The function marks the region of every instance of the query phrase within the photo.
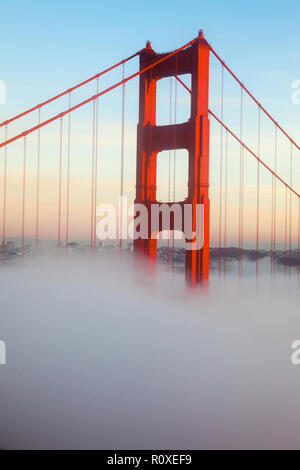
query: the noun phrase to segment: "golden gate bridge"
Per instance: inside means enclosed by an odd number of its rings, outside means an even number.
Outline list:
[[[121,197],[125,195],[126,87],[139,78],[139,113],[137,129],[135,202],[149,208],[163,202],[157,200],[157,166],[159,153],[168,151],[168,206],[176,202],[176,153],[180,148],[188,151],[188,189],[186,198],[178,202],[183,209],[186,204],[192,204],[192,225],[196,224],[195,210],[197,203],[204,206],[204,243],[200,249],[186,251],[185,262],[186,280],[192,285],[207,281],[209,276],[209,259],[213,233],[218,251],[219,274],[226,273],[226,254],[234,232],[237,238],[239,276],[242,276],[245,241],[245,227],[251,231],[252,243],[256,252],[256,275],[259,276],[260,248],[269,246],[272,273],[275,269],[278,249],[283,251],[287,260],[285,269],[291,271],[293,254],[297,253],[298,274],[300,263],[300,231],[299,146],[255,97],[208,42],[201,31],[197,37],[172,52],[156,54],[148,40],[146,47],[102,71],[29,109],[6,120],[0,124],[3,135],[0,145],[2,156],[2,187],[1,194],[2,256],[5,260],[8,239],[20,237],[20,252],[24,255],[25,239],[32,237],[38,249],[41,238],[41,215],[45,205],[51,216],[44,228],[43,236],[55,226],[58,247],[69,245],[72,235],[70,225],[70,206],[80,204],[82,196],[75,190],[71,195],[72,170],[75,165],[72,144],[76,135],[71,119],[81,110],[87,110],[91,115],[90,138],[86,145],[84,165],[90,170],[89,184],[86,189],[89,208],[86,229],[90,247],[93,251],[97,244],[97,207],[104,191],[101,169],[105,156],[99,137],[99,126],[101,119],[101,100],[112,95],[115,90],[121,89],[120,110],[120,184],[118,192]],[[157,85],[163,79],[170,79],[169,124],[157,125]],[[153,264],[157,256],[157,239],[150,236],[134,240],[134,254]],[[46,159],[57,162],[57,174],[43,204],[41,197],[43,182],[41,167]],[[239,90],[235,105],[234,124],[225,119],[226,106],[231,99],[226,99],[226,82],[229,78]],[[182,87],[190,97],[190,116],[185,122],[178,122],[178,87]],[[94,92],[83,100],[74,103],[75,93],[91,84],[95,87]],[[103,78],[120,69],[121,77],[102,89]],[[51,138],[52,149],[49,156],[49,137],[44,132],[56,123],[58,124],[56,136]],[[48,107],[56,103],[64,109],[42,119]],[[126,66],[139,57],[139,67],[126,76]],[[174,263],[174,235],[168,242],[168,254]],[[211,60],[219,66],[217,82],[213,82]],[[184,226],[175,226],[175,219],[171,212],[170,231],[185,230]],[[236,212],[232,212],[232,191],[237,194]],[[263,137],[263,119],[269,125],[267,136]],[[246,120],[251,118],[250,138],[246,131]],[[229,158],[233,144],[238,153],[234,159]],[[217,182],[212,198],[210,192],[212,178]],[[218,134],[211,134],[212,123],[219,127]],[[19,187],[19,194],[10,195],[15,184]],[[233,173],[237,175],[237,184],[233,185],[230,178]],[[245,111],[249,101],[253,107],[251,112]],[[250,191],[246,185],[250,174],[251,178]],[[116,167],[118,162],[109,160],[110,166]],[[17,183],[13,180],[18,172],[21,176]],[[24,130],[23,119],[30,119]],[[61,99],[67,99],[67,105],[61,105]],[[165,230],[160,219],[159,231]],[[219,88],[217,101],[213,94]],[[247,166],[251,159],[251,171]],[[124,245],[120,239],[120,251]]]

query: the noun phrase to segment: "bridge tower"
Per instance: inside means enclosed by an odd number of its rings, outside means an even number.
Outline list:
[[[188,195],[185,200],[179,202],[183,214],[185,204],[192,204],[192,225],[195,232],[197,219],[196,214],[197,204],[203,204],[202,231],[204,239],[201,249],[186,250],[185,270],[187,284],[194,285],[209,279],[209,220],[210,216],[209,195],[209,130],[208,107],[209,77],[209,55],[210,49],[201,31],[197,41],[187,48],[179,52],[140,75],[139,92],[139,121],[137,129],[137,157],[136,190],[135,204],[143,204],[147,207],[150,222],[151,205],[160,204],[156,199],[156,183],[157,153],[164,150],[187,149],[189,157],[188,184]],[[165,77],[179,76],[183,74],[191,74],[191,114],[188,121],[180,124],[156,126],[156,85],[158,80]],[[148,239],[139,238],[134,241],[134,253],[138,256],[144,256],[151,263],[156,261],[157,241],[150,232]],[[140,70],[169,54],[155,54],[149,41],[146,48],[140,55]],[[171,211],[170,224],[170,230],[180,230],[185,233],[183,217],[181,227],[175,224],[175,216]],[[161,224],[161,217],[159,231],[166,229]],[[170,208],[174,202],[167,202]]]

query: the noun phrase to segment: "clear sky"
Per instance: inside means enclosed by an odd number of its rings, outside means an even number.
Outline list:
[[[283,126],[287,128],[296,141],[300,141],[300,107],[291,103],[292,81],[300,79],[300,42],[299,31],[300,9],[298,1],[219,1],[168,1],[90,1],[26,1],[16,0],[11,2],[1,2],[1,26],[0,30],[1,52],[0,80],[4,80],[7,88],[6,105],[0,105],[0,117],[1,121],[53,95],[90,76],[117,61],[144,47],[146,40],[150,39],[155,50],[160,51],[172,50],[194,38],[202,27],[206,38],[240,78]]]

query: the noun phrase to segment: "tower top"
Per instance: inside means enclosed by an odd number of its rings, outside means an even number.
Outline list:
[[[199,38],[204,39],[204,33],[202,29],[199,30],[199,36],[198,34]]]

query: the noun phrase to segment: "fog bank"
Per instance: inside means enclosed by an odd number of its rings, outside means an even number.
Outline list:
[[[130,449],[299,448],[300,422],[300,368],[291,364],[291,342],[300,338],[299,305],[299,283],[296,273],[290,279],[280,272],[271,282],[268,274],[262,275],[258,288],[253,276],[241,282],[233,275],[219,281],[217,274],[213,275],[208,289],[191,293],[184,288],[184,279],[181,273],[169,274],[165,268],[159,268],[156,278],[148,278],[141,282],[141,274],[134,271],[130,256],[104,255],[93,257],[87,254],[80,255],[42,256],[0,268],[1,295],[0,339],[6,342],[7,364],[0,367],[0,449]]]

